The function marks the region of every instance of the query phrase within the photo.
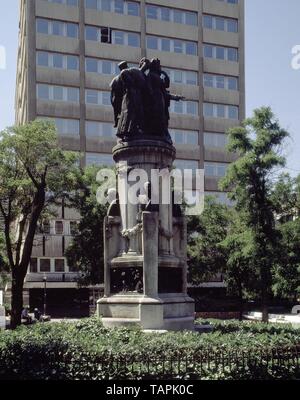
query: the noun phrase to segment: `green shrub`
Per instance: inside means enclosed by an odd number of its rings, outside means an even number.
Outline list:
[[[287,325],[270,325],[247,323],[241,323],[234,321],[212,321],[214,332],[205,334],[190,332],[146,333],[137,328],[129,329],[106,329],[99,319],[92,318],[73,323],[48,323],[19,328],[15,331],[5,331],[0,334],[0,379],[86,380],[95,379],[163,379],[179,378],[184,379],[194,378],[201,379],[300,379],[300,371],[296,364],[300,357],[300,345],[298,355],[289,356],[279,362],[276,358],[277,350],[296,346],[300,344],[300,332]],[[273,353],[273,364],[270,359]]]

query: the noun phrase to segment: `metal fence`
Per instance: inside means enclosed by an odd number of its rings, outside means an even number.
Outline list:
[[[214,349],[208,348],[200,351],[191,356],[161,357],[113,356],[104,360],[100,358],[94,361],[98,366],[100,370],[105,371],[111,376],[119,377],[123,378],[127,376],[144,377],[163,379],[191,377],[198,379],[210,373],[217,372],[225,374],[236,373],[255,373],[255,371],[282,370],[292,370],[300,374],[300,345],[299,346],[262,349],[254,349],[250,351]]]

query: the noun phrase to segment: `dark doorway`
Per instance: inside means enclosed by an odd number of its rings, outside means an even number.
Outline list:
[[[47,289],[47,313],[52,317],[60,318],[64,318],[68,317],[70,318],[89,317],[89,289]],[[35,308],[37,308],[43,312],[44,298],[44,289],[30,289],[29,294],[30,307],[31,311]]]

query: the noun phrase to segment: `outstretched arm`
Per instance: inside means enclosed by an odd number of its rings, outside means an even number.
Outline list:
[[[170,101],[171,100],[178,101],[183,100],[186,98],[183,96],[173,94],[169,94]]]

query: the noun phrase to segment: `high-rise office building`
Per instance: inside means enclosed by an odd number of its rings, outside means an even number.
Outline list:
[[[142,57],[160,59],[164,70],[171,76],[171,92],[185,96],[185,101],[171,103],[170,131],[177,150],[176,166],[192,169],[200,168],[205,170],[204,187],[205,193],[217,195],[221,201],[227,201],[226,195],[218,190],[218,181],[225,174],[227,166],[234,158],[225,151],[227,129],[240,123],[245,116],[244,15],[244,0],[129,0],[21,0],[18,64],[16,87],[16,123],[21,124],[36,118],[52,118],[56,123],[62,148],[82,152],[85,164],[112,164],[111,150],[116,141],[110,97],[109,83],[118,72],[118,63],[123,60],[135,66]],[[64,250],[70,241],[79,216],[63,205],[57,219],[50,222],[46,233],[39,238],[39,245],[35,247],[26,286],[30,293],[31,305],[40,300],[42,276],[47,275],[49,290],[53,288],[53,301],[64,301],[67,291],[76,290],[76,283],[72,281],[74,274],[64,258]],[[64,296],[59,296],[55,290],[63,290]],[[82,300],[87,292],[82,291]]]

